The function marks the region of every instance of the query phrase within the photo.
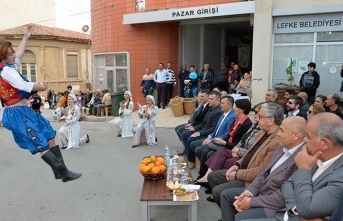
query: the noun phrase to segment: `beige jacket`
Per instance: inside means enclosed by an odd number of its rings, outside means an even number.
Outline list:
[[[103,97],[101,103],[105,104],[106,105],[111,105],[111,96],[109,92],[107,92]]]

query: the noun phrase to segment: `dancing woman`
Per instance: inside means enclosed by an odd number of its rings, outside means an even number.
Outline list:
[[[124,100],[119,103],[120,106],[119,111],[120,118],[115,121],[114,124],[117,129],[118,127],[118,132],[117,137],[133,137],[132,129],[134,128],[134,123],[132,115],[134,105],[131,93],[130,91],[125,91],[124,94]]]
[[[88,134],[80,138],[80,125],[78,121],[79,121],[80,115],[80,109],[78,105],[76,104],[77,100],[76,96],[72,94],[69,94],[67,101],[68,106],[66,107],[68,108],[62,108],[61,111],[66,117],[65,118],[65,122],[66,124],[62,126],[58,132],[59,134],[59,145],[64,149],[79,148],[82,144],[90,142]]]
[[[137,103],[139,108],[139,116],[141,119],[138,125],[133,129],[134,135],[134,140],[132,148],[139,146],[139,144],[145,140],[145,142],[149,145],[155,145],[157,144],[156,140],[156,130],[155,119],[157,118],[158,114],[158,108],[159,107],[155,106],[155,101],[153,96],[149,94],[146,98],[146,105],[142,106],[139,102]],[[143,136],[141,141],[141,135],[144,130],[145,134],[144,138]]]
[[[21,148],[29,150],[33,154],[40,153],[43,159],[53,170],[56,179],[60,179],[64,182],[70,181],[79,178],[82,174],[70,172],[66,167],[58,145],[56,145],[54,140],[56,132],[54,131],[49,122],[41,114],[37,114],[30,109],[26,104],[27,98],[39,91],[45,91],[48,87],[41,83],[34,83],[30,82],[22,75],[17,71],[20,64],[20,59],[24,54],[28,39],[33,31],[33,26],[29,25],[24,31],[24,36],[18,48],[17,53],[13,50],[11,42],[5,41],[0,41],[0,67],[0,92],[0,97],[4,102],[6,107],[3,114],[3,126],[12,132],[15,141]]]

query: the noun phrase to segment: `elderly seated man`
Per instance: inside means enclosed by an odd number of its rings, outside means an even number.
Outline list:
[[[304,139],[306,144],[294,159],[296,165],[298,169],[282,186],[282,194],[285,204],[284,208],[277,211],[276,216],[268,216],[268,218],[256,219],[260,217],[255,216],[249,220],[272,221],[281,221],[285,220],[292,221],[297,221],[312,220],[318,218],[317,220],[325,220],[324,217],[331,216],[334,212],[339,203],[343,188],[343,130],[343,122],[337,115],[330,113],[321,113],[312,117],[306,125],[306,135]],[[335,221],[342,219],[334,219]]]

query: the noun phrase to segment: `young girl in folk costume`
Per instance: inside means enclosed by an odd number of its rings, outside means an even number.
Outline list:
[[[15,141],[22,149],[27,149],[33,154],[40,153],[43,159],[53,170],[56,179],[60,179],[64,182],[70,181],[79,178],[82,174],[70,172],[65,165],[59,146],[55,144],[54,138],[56,133],[50,125],[49,121],[45,119],[42,115],[34,112],[26,104],[28,98],[39,91],[45,91],[48,87],[41,83],[31,83],[22,75],[17,71],[20,64],[20,59],[24,54],[27,42],[33,30],[33,25],[29,25],[24,31],[24,36],[17,49],[17,52],[14,51],[10,42],[6,41],[0,41],[0,66],[4,66],[0,70],[0,96],[5,102],[6,107],[3,114],[3,126],[8,129],[11,130]]]
[[[114,122],[115,127],[118,128],[118,132],[117,137],[133,137],[132,128],[133,130],[134,125],[133,116],[132,118],[132,113],[134,106],[132,95],[130,91],[125,91],[124,94],[124,99],[126,99],[118,104],[120,105],[119,112],[119,116],[121,117]]]
[[[61,147],[62,145],[62,149],[79,148],[83,143],[87,143],[90,141],[89,138],[88,134],[80,138],[80,125],[78,121],[80,117],[80,109],[76,103],[77,102],[77,98],[74,94],[69,94],[67,102],[68,106],[66,108],[62,108],[61,111],[65,116],[65,120],[66,124],[62,126],[58,132],[59,134],[59,143]]]
[[[134,135],[134,140],[132,148],[134,148],[138,146],[145,139],[147,144],[150,145],[155,145],[157,144],[156,140],[156,134],[155,136],[156,130],[155,119],[157,118],[158,114],[158,108],[159,107],[155,106],[155,101],[153,96],[149,94],[146,98],[146,102],[147,104],[143,106],[138,102],[137,104],[139,108],[139,116],[141,119],[138,125],[133,129]],[[145,137],[141,137],[143,130],[145,133]]]

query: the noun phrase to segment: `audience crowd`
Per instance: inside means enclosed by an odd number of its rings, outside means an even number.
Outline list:
[[[188,162],[189,167],[193,169],[198,158],[200,167],[195,183],[204,186],[206,194],[210,194],[206,201],[217,203],[221,210],[221,219],[227,221],[254,220],[342,220],[343,160],[343,112],[339,109],[340,95],[333,93],[326,96],[315,94],[320,82],[319,74],[315,71],[316,65],[312,62],[308,64],[308,71],[303,74],[300,81],[301,92],[296,93],[294,89],[286,89],[284,105],[277,104],[278,92],[274,89],[267,90],[264,101],[251,108],[251,73],[242,73],[238,65],[232,62],[228,68],[224,61],[217,72],[218,88],[213,87],[214,72],[206,62],[199,74],[193,64],[187,71],[187,65],[183,65],[178,77],[182,89],[181,97],[197,97],[198,106],[188,121],[174,128],[184,150],[180,155],[184,155]],[[114,122],[118,137],[133,137],[133,148],[144,142],[149,145],[157,145],[155,120],[158,116],[158,109],[166,107],[172,97],[173,89],[177,82],[170,61],[165,70],[162,62],[153,75],[147,68],[140,85],[147,102],[142,105],[137,101],[140,122],[135,128],[132,115],[134,108],[133,98],[130,91],[125,91],[123,99],[119,104],[119,119]],[[28,104],[36,112],[40,112],[39,107],[47,103],[47,107],[54,110],[54,118],[59,121],[65,118],[67,124],[60,129],[60,146],[68,149],[89,141],[88,134],[80,138],[79,124],[74,124],[80,119],[80,112],[84,109],[88,111],[87,115],[102,116],[104,108],[111,107],[111,97],[108,89],[91,91],[87,88],[74,94],[72,87],[68,86],[66,91],[57,93],[49,88],[46,98],[38,93],[31,98]],[[74,136],[67,133],[67,127],[75,127],[78,135]],[[248,116],[251,109],[254,113],[253,123]],[[157,90],[157,100],[152,96],[155,86]],[[229,96],[235,93],[239,94],[243,97]]]

